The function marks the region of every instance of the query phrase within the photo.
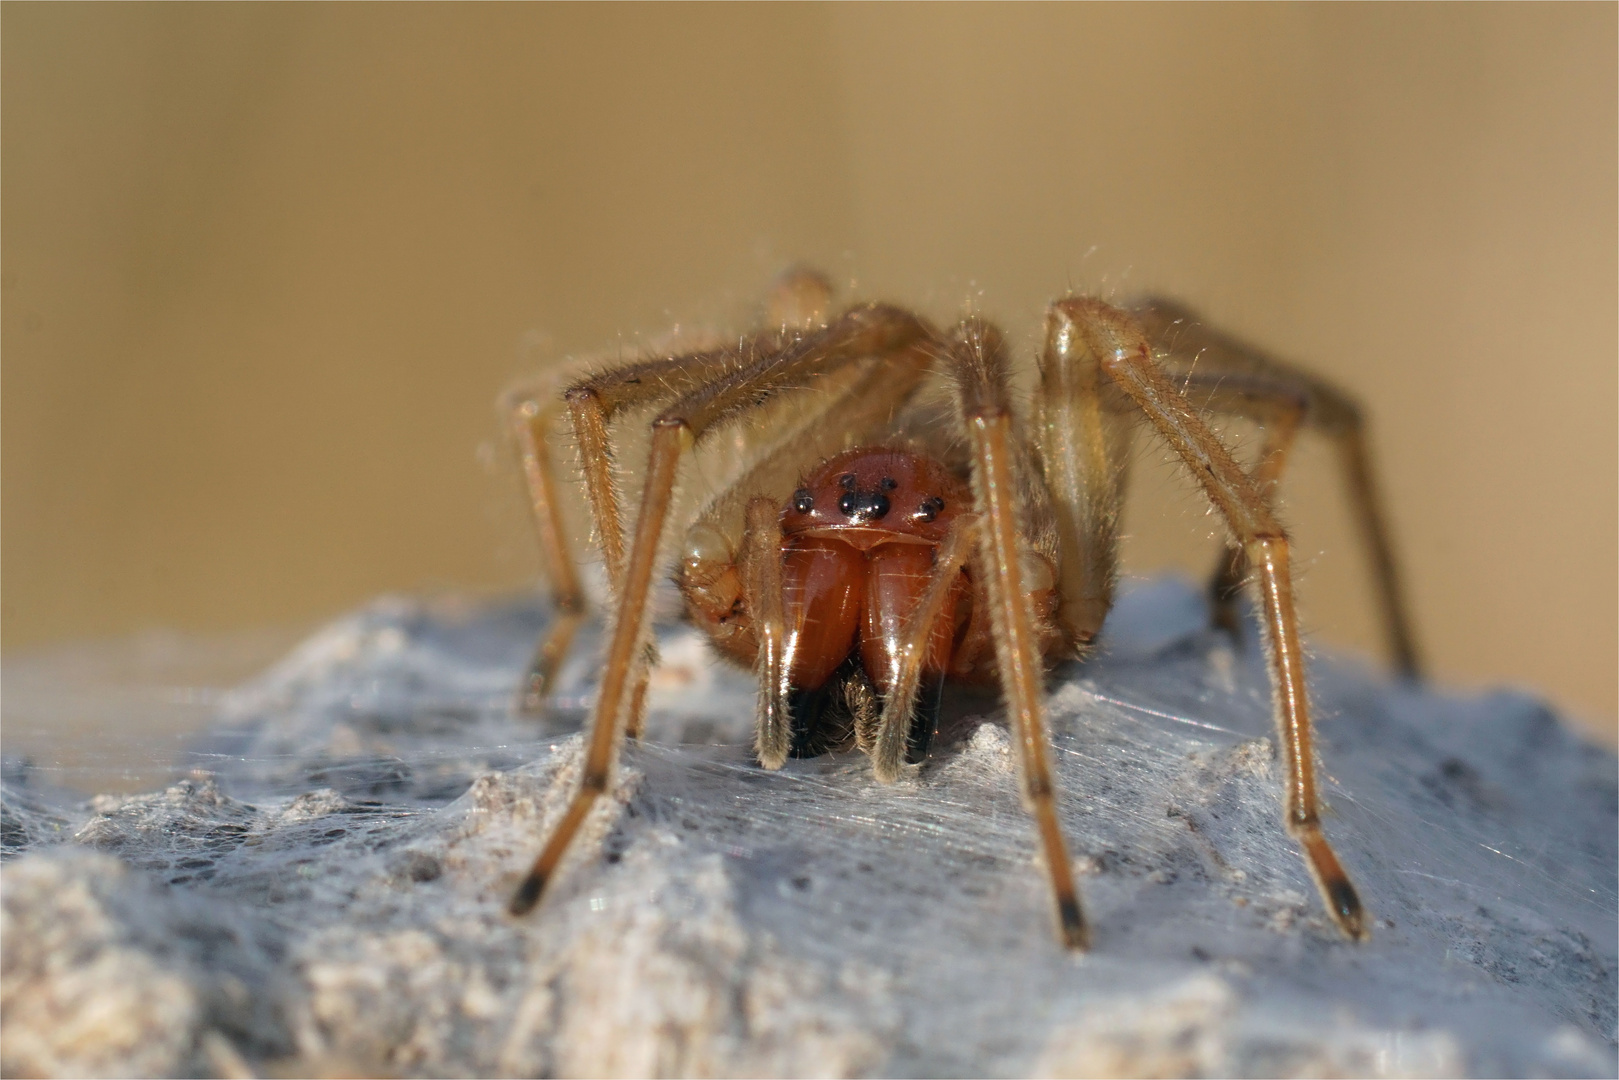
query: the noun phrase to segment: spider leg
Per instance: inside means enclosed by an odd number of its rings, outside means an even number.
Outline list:
[[[746,337],[735,349],[715,349],[631,363],[576,382],[563,392],[571,418],[584,476],[586,493],[611,588],[618,594],[624,570],[624,538],[610,427],[620,413],[635,406],[676,398],[745,367],[758,353],[778,350],[786,339],[774,331]]]
[[[579,789],[510,904],[512,914],[522,914],[534,907],[596,799],[609,790],[630,702],[642,680],[651,627],[648,599],[660,560],[678,465],[684,454],[713,429],[785,391],[806,385],[817,377],[869,357],[905,354],[932,337],[932,330],[910,313],[880,305],[864,305],[851,309],[831,325],[793,339],[784,347],[761,356],[680,397],[651,422],[651,440],[639,512],[620,585],[600,688],[593,714]],[[926,362],[918,351],[916,363]]]
[[[1069,346],[1058,323],[1048,319],[1047,344],[1040,357],[1040,383],[1034,410],[1035,441],[1040,455],[1039,477],[1048,490],[1060,546],[1056,562],[1061,602],[1057,616],[1072,651],[1081,654],[1089,648],[1113,603],[1117,579],[1118,525],[1130,455],[1133,405],[1112,381],[1104,378],[1094,358]]]
[[[1175,303],[1154,298],[1139,305],[1135,311],[1151,339],[1159,344],[1159,358],[1173,374],[1189,374],[1188,390],[1210,390],[1210,408],[1267,422],[1295,402],[1301,411],[1297,424],[1328,436],[1336,447],[1352,510],[1373,573],[1383,631],[1396,669],[1407,678],[1421,678],[1422,667],[1378,480],[1370,457],[1364,412],[1354,397],[1312,374],[1273,357],[1263,351],[1201,324],[1194,313]]]
[[[562,514],[560,495],[548,442],[564,405],[569,409],[586,481],[587,498],[608,572],[609,585],[615,592],[622,567],[622,530],[612,478],[612,456],[607,427],[615,412],[685,385],[686,390],[739,363],[737,351],[711,350],[638,362],[599,376],[581,379],[559,398],[557,387],[569,374],[565,371],[510,392],[501,404],[512,425],[556,616],[540,639],[519,690],[519,709],[532,714],[541,711],[588,607]],[[775,341],[771,335],[759,335],[764,341]]]
[[[1210,412],[1247,417],[1262,423],[1262,442],[1259,457],[1248,477],[1267,503],[1273,503],[1275,491],[1308,408],[1308,400],[1301,395],[1273,385],[1238,376],[1194,374],[1187,377],[1182,388],[1194,400],[1201,400]],[[1246,553],[1241,544],[1228,544],[1215,568],[1208,587],[1212,623],[1240,642],[1239,619],[1236,601],[1251,572]]]
[[[542,709],[586,611],[586,601],[560,509],[559,494],[547,441],[562,405],[551,384],[515,391],[503,403],[512,423],[555,613],[553,622],[541,637],[519,690],[519,709],[534,714]]]
[[[746,338],[737,349],[713,349],[647,360],[620,367],[575,383],[562,395],[570,412],[584,477],[586,494],[614,601],[622,595],[621,582],[625,567],[622,516],[615,481],[610,426],[615,417],[627,408],[682,394],[739,369],[758,352],[778,349],[786,339],[784,332],[768,331]],[[638,738],[644,725],[648,679],[657,659],[655,646],[650,640],[633,688],[627,723],[628,735]]]
[[[895,661],[871,753],[874,775],[881,782],[894,782],[909,751],[925,751],[939,717],[936,700],[925,706],[932,716],[917,717],[918,690],[938,619],[979,539],[978,518],[967,513],[957,518],[936,551],[930,579],[904,627],[897,647],[891,650]],[[916,719],[927,722],[927,731],[913,731]]]
[[[977,513],[981,519],[979,559],[990,603],[997,663],[1020,754],[1023,799],[1036,824],[1052,885],[1061,939],[1069,949],[1087,949],[1088,933],[1056,811],[1056,794],[1049,757],[1049,744],[1040,697],[1044,667],[1022,559],[1023,514],[1019,505],[1029,486],[1019,481],[1017,444],[1014,437],[1004,346],[995,332],[980,322],[968,322],[958,329],[944,358],[952,367],[972,454],[972,483]]]
[[[626,409],[658,400],[679,398],[745,368],[759,357],[776,353],[793,341],[793,332],[813,330],[824,325],[832,287],[823,274],[796,267],[781,274],[771,288],[767,308],[768,329],[745,338],[735,347],[709,349],[650,359],[620,366],[573,383],[564,393],[580,455],[587,494],[611,587],[616,591],[624,569],[623,519],[614,474],[614,459],[609,426]]]
[[[737,348],[713,349],[650,360],[618,368],[577,382],[565,392],[584,475],[587,497],[613,596],[617,598],[624,565],[622,513],[614,479],[614,460],[609,432],[612,419],[625,408],[691,391],[743,366],[751,357],[783,347],[793,330],[805,330],[824,325],[832,288],[826,276],[805,268],[792,268],[780,275],[771,288],[767,309],[767,330],[745,339]],[[644,725],[649,672],[657,660],[655,644],[650,644],[631,697],[627,731],[631,738],[638,738]],[[545,656],[558,654],[552,664],[560,663],[580,619],[576,617],[566,623],[567,637],[557,649],[549,638],[539,647]],[[550,637],[557,637],[564,625],[560,622]]]
[[[744,602],[753,619],[758,640],[756,668],[759,686],[755,727],[755,749],[760,764],[767,769],[781,769],[792,749],[793,733],[789,704],[792,689],[789,683],[790,660],[787,654],[786,622],[783,607],[782,542],[780,509],[774,500],[760,497],[750,500],[746,509],[746,529],[741,553]]]
[[[1348,937],[1361,940],[1369,936],[1369,920],[1357,894],[1322,831],[1319,818],[1312,728],[1288,562],[1288,541],[1261,494],[1187,400],[1154,361],[1142,329],[1132,318],[1100,301],[1076,298],[1053,304],[1051,323],[1064,349],[1090,351],[1105,371],[1133,400],[1200,483],[1257,570],[1263,606],[1266,652],[1276,706],[1276,717],[1286,770],[1285,821],[1287,831],[1298,841],[1332,918]]]

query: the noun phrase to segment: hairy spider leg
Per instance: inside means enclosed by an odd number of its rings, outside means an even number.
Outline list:
[[[1203,325],[1188,308],[1173,302],[1152,297],[1134,311],[1159,350],[1158,359],[1174,374],[1192,373],[1191,386],[1206,386],[1223,376],[1231,384],[1242,383],[1225,408],[1218,400],[1210,403],[1217,410],[1265,421],[1290,401],[1302,402],[1301,426],[1329,437],[1336,448],[1352,511],[1373,575],[1383,631],[1395,669],[1408,678],[1421,679],[1423,667],[1392,542],[1384,501],[1370,455],[1364,410],[1353,396],[1313,374],[1277,359],[1260,349]],[[1218,572],[1235,581],[1246,576],[1245,567],[1232,567],[1230,558]]]
[[[767,769],[780,769],[791,752],[792,738],[787,630],[783,599],[783,541],[778,504],[772,498],[752,498],[746,506],[746,527],[741,557],[744,604],[753,617],[759,647],[755,668],[758,681],[755,727],[755,753],[761,765]]]
[[[616,589],[625,568],[622,517],[614,475],[614,458],[609,426],[618,414],[629,407],[688,395],[787,347],[799,333],[823,327],[830,298],[830,283],[821,275],[802,269],[785,272],[774,284],[767,305],[767,329],[744,338],[735,346],[705,350],[617,367],[574,383],[563,393],[571,415],[585,481],[586,492],[610,581]]]
[[[952,368],[972,455],[971,480],[980,533],[979,559],[991,610],[998,667],[1018,749],[1023,800],[1035,821],[1053,891],[1060,940],[1070,949],[1087,949],[1089,932],[1073,877],[1072,866],[1056,812],[1056,793],[1049,757],[1049,740],[1041,703],[1044,661],[1025,575],[1023,552],[1026,524],[1022,504],[1031,489],[1027,479],[1020,479],[1003,341],[994,329],[974,319],[957,327],[943,358]]]
[[[533,908],[596,799],[610,789],[617,753],[626,725],[626,698],[642,680],[650,635],[649,593],[658,564],[679,461],[709,431],[787,389],[803,386],[816,377],[869,357],[893,356],[930,337],[933,332],[916,317],[895,307],[874,304],[855,307],[832,323],[684,395],[651,422],[651,440],[641,502],[619,596],[598,698],[593,714],[580,788],[509,905],[515,915]]]
[[[1071,650],[1078,656],[1087,653],[1114,601],[1117,580],[1118,526],[1128,469],[1135,408],[1127,396],[1102,373],[1094,355],[1069,347],[1058,326],[1048,317],[1047,342],[1039,357],[1040,383],[1033,404],[1034,434],[1043,482],[1048,494],[1060,546],[1057,560],[1060,603],[1058,617]]]
[[[553,622],[541,636],[519,689],[518,708],[525,713],[540,712],[586,613],[586,599],[568,541],[548,439],[563,404],[556,393],[557,377],[538,385],[517,390],[505,398],[502,404],[512,424],[554,611]]]
[[[622,531],[607,428],[616,412],[660,395],[673,397],[742,364],[752,352],[781,347],[785,333],[824,324],[832,287],[825,276],[803,268],[781,274],[771,291],[767,307],[767,330],[735,348],[653,359],[575,382],[564,397],[557,390],[569,373],[565,370],[506,394],[501,405],[511,422],[556,617],[538,643],[518,694],[521,712],[541,712],[588,607],[567,536],[548,440],[564,407],[568,409],[586,483],[586,490],[611,589],[616,592],[623,565]]]
[[[970,513],[957,517],[935,552],[927,583],[905,624],[893,653],[898,662],[894,665],[871,750],[874,775],[882,783],[896,780],[912,744],[913,720],[921,678],[933,644],[939,633],[937,624],[953,594],[960,591],[960,574],[970,559],[979,540],[978,518]],[[931,740],[933,730],[917,733],[923,751]],[[937,708],[928,719],[929,724],[937,726]]]
[[[614,417],[626,408],[687,393],[786,345],[794,333],[824,325],[832,288],[825,276],[799,267],[780,275],[771,290],[767,305],[767,329],[745,338],[736,347],[709,349],[622,366],[576,382],[562,395],[571,415],[590,510],[613,597],[617,598],[624,567],[623,530],[609,430]],[[542,705],[581,618],[562,618],[542,642],[527,680],[523,704],[528,711],[537,711]],[[628,728],[631,737],[638,737],[644,723],[647,673],[656,662],[655,650],[649,653],[633,693]]]
[[[1332,918],[1348,937],[1359,940],[1369,936],[1369,921],[1357,893],[1321,830],[1314,767],[1313,735],[1289,569],[1287,537],[1252,482],[1153,358],[1143,330],[1130,316],[1100,301],[1075,297],[1054,303],[1049,325],[1063,348],[1089,350],[1112,379],[1135,401],[1152,425],[1183,461],[1223,517],[1257,571],[1263,607],[1267,661],[1287,779],[1284,798],[1286,830],[1297,840]]]
[[[504,402],[513,430],[557,619],[542,635],[519,691],[519,710],[530,714],[542,711],[588,607],[577,569],[577,558],[569,544],[549,441],[564,407],[569,411],[585,477],[588,504],[604,561],[610,590],[616,595],[622,570],[622,531],[607,436],[608,424],[618,411],[662,395],[674,394],[740,365],[750,347],[778,347],[779,333],[744,341],[740,349],[704,351],[643,361],[576,382],[560,396],[556,388],[572,374],[568,369],[506,395]]]
[[[1259,457],[1248,475],[1254,486],[1267,503],[1274,506],[1275,492],[1309,405],[1303,396],[1242,375],[1228,376],[1195,372],[1182,380],[1182,391],[1210,413],[1240,416],[1260,422],[1262,435]],[[1251,572],[1244,547],[1229,542],[1207,585],[1212,623],[1232,635],[1233,640],[1240,642],[1237,599]]]
[[[716,349],[670,358],[663,358],[610,371],[571,386],[564,394],[573,422],[589,507],[604,561],[612,601],[620,602],[623,595],[624,553],[622,518],[614,473],[614,458],[609,432],[612,418],[627,407],[681,393],[741,367],[760,350],[779,348],[782,335],[768,332],[745,339],[737,349]],[[647,653],[637,673],[626,723],[630,737],[639,737],[644,725],[648,679],[657,659],[655,643],[647,641]]]

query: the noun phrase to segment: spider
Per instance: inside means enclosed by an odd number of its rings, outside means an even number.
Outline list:
[[[546,436],[569,413],[613,603],[607,654],[593,711],[580,787],[508,907],[515,916],[534,908],[595,801],[610,789],[621,740],[640,735],[653,650],[649,607],[654,580],[672,564],[688,620],[706,632],[720,655],[758,674],[755,751],[764,769],[852,742],[886,783],[928,755],[945,681],[1000,682],[1018,750],[1022,798],[1036,825],[1063,945],[1083,951],[1089,934],[1058,819],[1041,697],[1046,665],[1090,652],[1115,596],[1118,523],[1132,426],[1144,417],[1191,471],[1230,529],[1232,542],[1210,585],[1216,623],[1234,624],[1233,596],[1250,577],[1256,584],[1285,777],[1284,827],[1296,840],[1332,920],[1352,940],[1369,936],[1369,918],[1319,823],[1312,730],[1284,531],[1269,504],[1297,430],[1312,426],[1337,442],[1377,583],[1384,625],[1398,668],[1414,677],[1418,667],[1356,403],[1330,385],[1198,324],[1184,308],[1153,299],[1127,310],[1096,299],[1069,296],[1050,305],[1032,406],[1025,420],[1013,408],[1006,340],[990,322],[970,316],[945,333],[899,306],[863,302],[833,315],[827,278],[797,269],[775,283],[763,328],[726,345],[635,360],[580,379],[559,394],[530,390],[508,398],[558,617],[539,645],[522,692],[524,708],[540,709],[587,608],[564,529]],[[674,556],[677,474],[682,458],[703,445],[733,450],[741,475],[690,519]],[[658,407],[629,544],[614,471],[612,422],[633,407]],[[1257,466],[1244,472],[1188,398],[1194,395],[1214,411],[1261,421],[1265,434]]]

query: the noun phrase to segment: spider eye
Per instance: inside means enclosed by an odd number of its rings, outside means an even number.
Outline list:
[[[945,504],[942,498],[935,496],[923,500],[919,507],[916,517],[923,522],[933,522],[944,508]]]
[[[853,473],[847,473],[840,476],[839,481],[840,486],[846,491],[853,491],[856,487],[857,479]]]
[[[885,491],[891,491],[895,489],[899,486],[897,481],[891,477],[883,477],[880,482],[880,487]]]
[[[792,506],[795,511],[802,514],[810,513],[814,507],[813,495],[808,489],[800,488],[794,492],[792,499]]]
[[[851,491],[843,494],[839,501],[839,509],[857,523],[885,517],[891,508],[890,500],[879,492],[869,492]]]

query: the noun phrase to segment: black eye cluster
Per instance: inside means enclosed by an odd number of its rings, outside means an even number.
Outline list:
[[[891,503],[885,492],[894,490],[899,486],[897,481],[890,477],[880,479],[876,490],[866,491],[860,489],[857,477],[850,472],[839,477],[839,484],[843,491],[838,503],[840,512],[856,521],[876,520],[885,517],[891,509]]]
[[[849,472],[839,477],[839,484],[842,489],[837,508],[844,515],[856,521],[877,520],[886,516],[892,508],[890,500],[885,493],[896,490],[900,483],[891,477],[884,477],[879,481],[877,490],[867,491],[860,490],[857,477]],[[933,495],[923,500],[913,518],[922,522],[933,522],[945,507],[944,499]],[[790,504],[793,510],[801,514],[808,514],[814,510],[813,492],[806,488],[799,488],[793,494]]]
[[[891,509],[890,501],[883,491],[892,490],[899,485],[891,478],[883,478],[879,486],[881,490],[859,491],[856,477],[852,474],[843,474],[839,482],[844,491],[839,500],[839,509],[845,515],[858,520],[872,520],[884,518]]]

